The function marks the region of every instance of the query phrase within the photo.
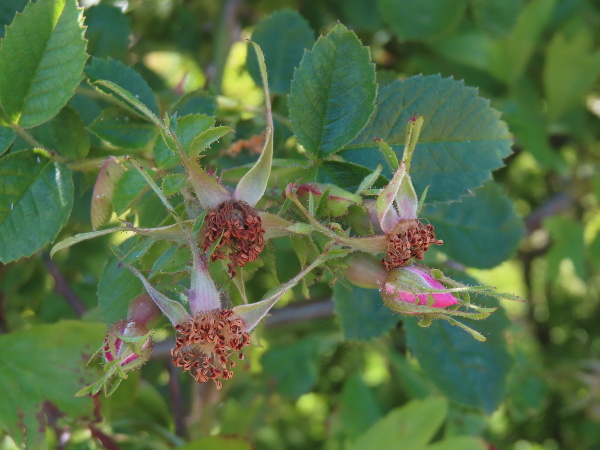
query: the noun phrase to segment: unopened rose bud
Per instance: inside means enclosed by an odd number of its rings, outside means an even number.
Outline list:
[[[117,364],[122,372],[130,371],[140,367],[149,360],[153,347],[152,339],[147,328],[132,320],[120,320],[111,325],[107,331],[102,352],[105,363],[113,365]]]
[[[446,292],[436,292],[447,289],[441,282],[434,278],[427,268],[412,266],[405,267],[401,267],[390,272],[382,288],[382,294],[385,304],[390,308],[395,310],[397,306],[408,303],[423,305],[435,308],[442,308],[459,303],[457,299],[452,293]]]
[[[384,285],[388,273],[379,259],[369,254],[363,253],[359,254],[351,255],[346,261],[348,265],[344,273],[348,280],[355,285],[363,288],[372,289],[379,288]]]

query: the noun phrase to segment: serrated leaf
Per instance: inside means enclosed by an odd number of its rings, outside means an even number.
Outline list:
[[[35,3],[29,3],[22,14],[17,14],[12,24],[6,28],[6,33],[0,44],[0,103],[4,111],[13,122],[27,128],[41,124],[53,117],[67,102],[82,78],[82,71],[87,59],[86,51],[86,42],[83,36],[82,11],[74,0],[46,0]]]
[[[471,6],[476,24],[490,35],[496,38],[502,37],[512,29],[516,23],[518,15],[522,8],[523,0],[505,0],[501,1],[493,0],[471,0]]]
[[[495,410],[503,399],[506,391],[506,380],[512,365],[512,359],[507,350],[505,337],[503,333],[508,324],[508,320],[502,310],[498,310],[490,317],[479,323],[470,322],[469,326],[476,328],[486,336],[487,342],[480,342],[472,338],[468,333],[441,320],[436,320],[427,328],[419,327],[417,319],[408,317],[403,319],[407,342],[412,353],[417,359],[425,375],[433,381],[441,391],[453,401],[481,409],[490,414]],[[477,299],[480,304],[483,299]]]
[[[192,141],[189,145],[189,149],[188,151],[190,156],[197,158],[199,157],[201,153],[213,143],[220,139],[224,136],[234,131],[231,127],[221,126],[212,128],[211,128],[201,133],[196,137]]]
[[[215,116],[217,111],[217,104],[216,99],[207,92],[199,90],[199,91],[190,92],[178,100],[171,109],[171,115],[176,113],[178,117],[194,114],[203,114],[209,116]]]
[[[148,144],[156,135],[158,131],[155,125],[139,118],[137,115],[132,114],[116,105],[113,105],[103,110],[100,114],[89,127],[90,131],[100,138],[117,147],[128,149],[135,149],[142,148]]]
[[[475,191],[475,197],[464,197],[460,203],[441,204],[425,207],[422,216],[434,225],[436,236],[445,242],[440,249],[452,258],[467,266],[479,268],[491,268],[508,259],[518,246],[524,234],[524,227],[522,219],[517,215],[512,202],[504,193],[501,187],[493,182],[488,182],[485,186]]]
[[[309,152],[317,156],[325,156],[336,152],[353,139],[367,123],[373,111],[376,94],[375,73],[374,66],[371,62],[369,50],[362,46],[356,35],[339,24],[325,37],[321,37],[310,51],[305,53],[292,81],[289,99],[290,118],[293,130],[302,146]]]
[[[360,450],[370,448],[375,448],[383,450],[401,449],[422,449],[434,437],[437,431],[446,419],[448,411],[448,401],[442,397],[429,397],[423,400],[413,400],[402,407],[394,409],[383,418],[377,422],[350,447],[351,450]]]
[[[294,70],[300,63],[305,49],[310,49],[314,42],[314,34],[306,20],[297,12],[289,10],[282,10],[274,13],[270,16],[261,20],[257,25],[252,34],[252,41],[260,46],[264,54],[267,70],[270,80],[270,90],[275,94],[288,94]],[[255,53],[248,51],[246,64],[249,73],[258,85],[262,84],[261,77]]]
[[[90,142],[88,134],[85,128],[85,124],[73,108],[66,106],[54,117],[49,121],[37,127],[27,130],[31,135],[48,149],[54,150],[60,154],[72,160],[83,159],[88,154],[90,147]]]
[[[185,152],[189,153],[192,144],[195,138],[215,125],[215,118],[204,114],[191,114],[186,116],[178,118],[175,131]],[[158,139],[155,144],[154,149],[154,157],[159,167],[165,169],[169,168],[179,163],[180,159],[165,143],[163,139]]]
[[[93,229],[97,229],[106,223],[113,211],[112,203],[115,187],[117,183],[125,171],[125,168],[120,164],[116,158],[111,156],[104,163],[99,173],[93,190],[91,208],[91,220]]]
[[[103,58],[109,57],[121,60],[126,58],[129,45],[129,36],[131,32],[129,18],[124,14],[120,8],[104,3],[101,3],[87,8],[85,12],[85,24],[87,28],[85,35],[88,40],[88,53],[96,57]]]
[[[74,398],[74,394],[89,381],[89,376],[84,371],[86,361],[96,348],[102,344],[105,325],[72,321],[64,321],[50,325],[35,325],[30,329],[0,335],[0,359],[3,363],[3,369],[0,373],[0,427],[10,435],[20,447],[26,443],[29,448],[44,448],[46,419],[44,408],[51,405],[71,419],[92,417],[95,406],[91,398]]]
[[[31,254],[55,239],[61,229],[67,221],[73,205],[73,183],[70,170],[62,164],[54,162],[31,151],[20,151],[0,159],[0,262],[9,262]]]
[[[144,79],[135,70],[119,61],[110,58],[106,59],[102,59],[93,57],[91,62],[85,69],[85,73],[89,80],[103,92],[117,98],[114,90],[107,85],[97,84],[96,81],[105,80],[121,88],[127,93],[131,94],[136,100],[148,108],[154,115],[158,115],[158,106],[155,98],[150,88]],[[121,95],[120,101],[127,101]]]
[[[16,135],[14,129],[10,127],[0,126],[0,155],[2,155],[12,144],[15,139]]]
[[[400,318],[385,306],[379,292],[374,289],[367,289],[354,286],[347,286],[338,282],[333,288],[333,299],[335,307],[335,312],[339,319],[345,339],[365,341],[382,336],[394,327]]]
[[[28,2],[27,0],[14,0],[8,1],[0,2],[0,38],[4,37],[5,26],[9,25],[13,20],[16,13],[20,12],[24,9]]]
[[[419,75],[402,80],[398,80],[383,88],[379,93],[376,112],[369,124],[361,133],[341,154],[346,160],[374,169],[376,165],[386,163],[372,137],[377,137],[387,142],[401,158],[405,139],[406,125],[415,114],[424,115],[425,122],[411,163],[410,176],[417,192],[421,192],[429,185],[428,202],[455,200],[491,178],[491,171],[503,166],[503,159],[511,153],[512,140],[506,124],[500,120],[500,113],[489,106],[489,101],[477,96],[476,89],[467,87],[461,82],[439,76],[423,76]],[[384,174],[392,175],[385,168]]]
[[[377,4],[382,18],[401,41],[414,41],[430,39],[447,33],[456,27],[464,15],[468,0],[439,0],[433,1],[411,0],[378,0]]]

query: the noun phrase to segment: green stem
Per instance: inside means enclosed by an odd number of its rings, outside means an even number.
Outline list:
[[[18,136],[20,137],[27,143],[33,147],[48,151],[45,147],[32,136],[21,127],[17,124],[13,123],[12,126]],[[54,152],[49,152],[52,153]]]
[[[409,120],[407,139],[406,140],[403,158],[406,168],[406,173],[410,173],[410,166],[412,158],[424,121],[423,116],[419,116],[414,119]]]

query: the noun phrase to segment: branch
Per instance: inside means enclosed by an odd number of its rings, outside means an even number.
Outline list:
[[[75,292],[69,286],[56,263],[50,259],[48,253],[44,252],[42,258],[49,272],[53,276],[55,283],[55,291],[65,299],[69,305],[74,311],[79,318],[86,312],[86,308],[84,304]]]

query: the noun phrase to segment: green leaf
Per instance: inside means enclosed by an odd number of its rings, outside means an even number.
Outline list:
[[[435,443],[427,447],[427,450],[454,450],[458,449],[463,450],[488,450],[490,447],[485,441],[480,438],[471,436],[453,436]]]
[[[471,0],[471,7],[475,21],[479,27],[495,38],[499,38],[507,34],[515,25],[520,11],[523,5],[523,0],[505,0],[501,1],[493,0]]]
[[[343,161],[324,161],[319,167],[319,171],[317,177],[319,182],[334,184],[348,191],[356,191],[365,178],[372,174],[373,170],[367,167],[356,164]],[[374,182],[372,187],[377,188],[382,188],[386,186],[389,181],[384,177],[379,175]]]
[[[197,137],[214,126],[215,122],[214,117],[209,116],[202,114],[192,114],[178,118],[175,131],[186,154],[189,154],[191,145]],[[157,139],[154,148],[154,157],[159,168],[166,169],[171,167],[179,163],[179,156],[174,153],[165,143],[163,139]]]
[[[73,108],[66,106],[54,117],[49,121],[37,127],[28,130],[31,135],[39,142],[49,149],[55,150],[60,154],[72,160],[78,160],[86,157],[90,148],[90,140],[84,124],[81,118]]]
[[[340,405],[340,422],[343,427],[346,436],[351,440],[355,439],[381,418],[382,414],[379,406],[375,397],[360,375],[353,372],[344,384],[342,394]]]
[[[438,0],[434,1],[412,0],[378,0],[377,3],[381,16],[400,40],[406,41],[424,40],[448,33],[458,25],[464,15],[468,0]]]
[[[350,447],[351,450],[374,449],[386,450],[399,449],[419,449],[426,445],[435,435],[437,431],[445,420],[448,412],[448,401],[442,397],[429,397],[423,400],[413,400],[402,407],[394,409],[383,418],[377,422]]]
[[[435,320],[427,329],[418,325],[418,319],[409,317],[403,319],[407,343],[413,354],[417,359],[423,371],[437,386],[440,390],[452,400],[469,406],[481,409],[490,414],[497,408],[504,398],[506,390],[506,380],[512,365],[512,359],[507,350],[504,334],[508,321],[502,310],[498,310],[484,321],[475,324],[469,323],[471,327],[476,328],[488,338],[486,342],[477,341],[464,331],[442,320]],[[481,299],[476,303],[482,303]]]
[[[9,25],[13,20],[16,13],[18,12],[22,12],[28,2],[27,0],[13,0],[11,1],[6,1],[0,2],[0,38],[4,37],[5,26]]]
[[[16,135],[14,129],[10,127],[0,126],[0,156],[9,149],[15,139]]]
[[[121,60],[126,58],[129,45],[129,36],[131,32],[129,19],[119,8],[105,3],[101,3],[90,7],[85,12],[85,24],[87,28],[85,35],[88,40],[88,53],[96,57],[103,58],[109,57]]]
[[[526,4],[522,10],[512,31],[503,39],[494,42],[490,49],[490,57],[488,69],[492,75],[501,80],[511,84],[521,77],[537,47],[540,38],[551,17],[551,15],[557,0],[532,0]]]
[[[325,37],[321,37],[310,51],[305,53],[292,81],[289,99],[290,118],[293,130],[302,146],[309,152],[317,156],[325,156],[337,151],[354,138],[367,123],[372,114],[376,95],[375,72],[368,49],[362,46],[356,35],[339,24]]]
[[[93,83],[99,80],[105,80],[115,84],[134,96],[140,102],[152,111],[156,115],[158,115],[159,109],[155,98],[150,88],[144,79],[135,70],[119,61],[110,58],[106,59],[102,59],[93,57],[91,63],[85,69],[85,73],[89,80]],[[96,85],[102,91],[112,96],[116,96],[107,86]]]
[[[310,49],[314,42],[314,33],[306,21],[297,11],[283,10],[274,13],[270,16],[261,20],[257,25],[252,34],[252,41],[259,45],[264,53],[271,92],[275,94],[288,94],[294,70],[299,64],[306,49]],[[258,86],[262,84],[257,60],[254,52],[248,52],[247,63],[248,71]]]
[[[315,337],[311,337],[296,342],[290,345],[270,348],[264,355],[261,360],[264,372],[275,379],[277,383],[277,389],[281,394],[290,396],[297,397],[309,391],[316,381],[319,367],[320,346],[319,339]]]
[[[86,42],[83,36],[82,11],[74,0],[45,0],[34,3],[29,3],[22,14],[17,14],[12,24],[6,28],[6,33],[0,48],[0,104],[10,120],[26,128],[42,124],[58,113],[72,95],[82,78],[82,71],[87,59]]]
[[[189,184],[186,176],[182,174],[171,174],[166,176],[163,180],[161,188],[165,196],[169,197],[176,194]]]
[[[444,245],[439,249],[449,256],[467,266],[479,268],[492,268],[509,258],[517,248],[524,234],[524,227],[522,219],[518,216],[510,199],[506,197],[501,187],[493,182],[488,182],[484,187],[477,189],[473,197],[464,197],[460,203],[439,204],[425,208],[422,215],[434,225],[436,236],[444,241]]]
[[[148,144],[157,134],[157,127],[153,124],[146,121],[118,106],[114,105],[103,110],[90,126],[89,130],[102,139],[117,147],[128,149],[135,149],[142,148]]]
[[[596,44],[590,31],[582,27],[573,35],[568,37],[561,33],[557,33],[546,48],[546,55],[543,76],[543,81],[547,102],[547,113],[550,119],[555,119],[568,112],[573,107],[578,105],[583,108],[586,95],[600,74],[600,50],[593,51]]]
[[[209,116],[215,116],[217,111],[217,103],[215,98],[205,91],[195,91],[187,94],[178,100],[176,104],[171,109],[171,114],[176,114],[180,117],[193,114],[203,114]]]
[[[415,113],[424,116],[425,122],[412,160],[410,174],[417,193],[422,191],[430,185],[427,198],[429,202],[455,200],[491,178],[491,171],[504,165],[502,159],[511,153],[512,139],[505,123],[501,121],[499,112],[489,106],[489,101],[477,96],[476,89],[467,87],[461,82],[439,76],[423,76],[419,75],[402,80],[398,80],[383,88],[379,93],[376,112],[369,124],[361,133],[341,154],[346,160],[374,169],[379,164],[386,163],[372,137],[383,139],[402,157],[407,123]],[[391,174],[386,168],[383,173]]]
[[[45,448],[46,411],[49,406],[55,408],[72,420],[92,417],[95,407],[91,398],[75,398],[74,394],[89,381],[89,376],[84,372],[85,364],[90,355],[101,345],[104,333],[104,325],[75,321],[65,321],[50,325],[36,325],[29,329],[0,335],[0,359],[3,363],[3,368],[0,372],[0,428],[10,434],[20,448],[26,442],[28,448]]]
[[[250,443],[243,439],[238,437],[220,436],[209,436],[189,442],[182,446],[177,447],[181,450],[196,450],[200,449],[205,450],[251,450],[255,447]]]
[[[551,281],[559,279],[560,267],[563,260],[570,260],[573,265],[574,273],[582,280],[586,280],[585,247],[584,233],[585,229],[584,225],[570,218],[557,216],[544,219],[543,226],[549,232],[551,239],[551,245],[549,250],[546,255],[548,266],[546,270],[546,274],[547,280]]]
[[[0,262],[9,262],[31,254],[54,240],[69,217],[73,203],[73,183],[70,170],[66,166],[52,161],[31,151],[20,151],[0,159]]]
[[[142,283],[126,266],[122,265],[116,257],[111,255],[106,263],[100,278],[98,286],[98,305],[102,311],[102,316],[108,323],[112,323],[118,320],[125,319],[130,302],[138,295],[144,291]],[[130,250],[137,239],[129,239],[120,247],[125,251]]]
[[[234,131],[231,127],[221,126],[212,128],[211,128],[201,133],[196,137],[193,140],[189,145],[189,149],[188,151],[191,156],[196,158],[200,157],[200,154],[213,143],[217,141],[226,135]]]
[[[333,299],[335,307],[335,312],[339,319],[345,339],[365,341],[382,336],[396,326],[399,316],[394,314],[384,304],[379,292],[374,289],[366,289],[354,286],[347,286],[338,282],[333,288]]]
[[[127,169],[117,181],[112,199],[113,205],[118,215],[123,214],[135,200],[140,198],[150,190],[150,186],[146,182],[142,175],[137,170],[131,169]]]

